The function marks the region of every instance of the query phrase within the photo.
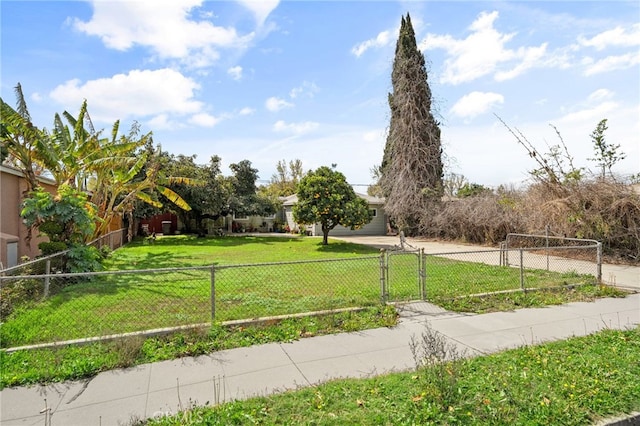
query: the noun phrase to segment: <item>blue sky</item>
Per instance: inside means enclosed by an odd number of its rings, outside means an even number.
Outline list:
[[[114,121],[120,119],[123,132],[136,120],[167,152],[196,156],[204,164],[213,154],[222,157],[224,167],[247,158],[259,170],[262,181],[271,178],[278,160],[301,159],[306,170],[335,163],[352,184],[368,184],[372,181],[370,169],[381,161],[389,118],[387,95],[391,88],[390,74],[401,15],[410,12],[418,42],[429,64],[429,82],[442,128],[442,142],[448,158],[448,170],[488,186],[523,182],[535,165],[495,116],[521,131],[541,151],[558,142],[553,124],[560,132],[577,165],[596,171],[590,134],[602,118],[609,118],[608,142],[619,143],[627,158],[614,169],[624,175],[640,172],[640,3],[636,1],[516,1],[506,2],[462,1],[200,1],[196,0],[64,1],[1,1],[1,97],[13,105],[15,84],[21,82],[35,125],[51,128],[54,114],[66,110],[75,115],[86,98],[95,127],[108,133]]]

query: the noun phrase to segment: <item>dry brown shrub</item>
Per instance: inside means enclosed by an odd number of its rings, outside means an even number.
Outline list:
[[[426,236],[458,240],[475,243],[494,245],[503,240],[508,232],[531,233],[541,234],[548,226],[554,235],[592,239],[602,242],[605,253],[625,261],[640,262],[640,195],[633,191],[633,186],[613,181],[591,180],[565,184],[552,190],[543,184],[534,184],[522,191],[510,191],[461,199],[442,203],[437,212],[424,216],[422,222],[422,232]]]
[[[423,217],[421,225],[423,234],[427,236],[447,239],[460,240],[471,243],[488,244],[496,244],[504,240],[507,234],[523,228],[523,216],[520,211],[522,207],[521,194],[515,191],[497,195],[493,194],[470,197],[444,202],[434,214]]]

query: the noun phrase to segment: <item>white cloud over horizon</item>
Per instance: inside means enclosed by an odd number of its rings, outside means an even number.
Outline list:
[[[183,115],[200,113],[204,107],[204,103],[195,99],[195,93],[201,86],[193,80],[172,69],[165,68],[157,70],[132,70],[125,74],[117,74],[108,78],[101,78],[82,82],[78,79],[70,80],[56,87],[49,93],[49,97],[66,109],[73,111],[79,108],[84,100],[88,99],[88,109],[93,120],[107,122],[134,117],[149,117],[165,114],[172,114]],[[160,86],[164,90],[157,90]]]
[[[220,58],[220,49],[246,49],[256,35],[252,32],[242,35],[232,26],[216,26],[211,22],[211,18],[196,20],[192,17],[192,12],[203,5],[204,0],[158,1],[143,0],[114,2],[97,0],[92,0],[93,13],[89,21],[83,21],[76,17],[69,21],[74,29],[85,34],[98,37],[108,48],[122,51],[126,51],[138,46],[150,49],[154,56],[163,59],[176,59],[191,67],[200,68],[210,66]],[[279,2],[264,2],[245,1],[244,3],[262,21]]]
[[[475,117],[488,111],[496,105],[503,104],[504,102],[504,96],[500,94],[492,92],[484,92],[474,91],[460,98],[453,106],[450,111],[455,115],[467,119]]]
[[[384,47],[390,45],[394,41],[391,36],[392,30],[386,30],[379,33],[376,37],[357,44],[351,49],[351,53],[357,57],[361,56],[368,50],[374,48],[379,48]]]
[[[286,108],[290,108],[294,106],[294,104],[289,102],[284,99],[276,97],[269,97],[265,102],[265,106],[268,111],[272,112],[276,112]]]
[[[240,66],[235,66],[227,69],[227,74],[233,79],[237,81],[242,79],[243,74],[243,68]]]
[[[287,123],[282,120],[280,120],[273,124],[273,130],[276,132],[283,132],[292,134],[297,135],[305,134],[317,129],[319,127],[319,123],[310,121],[299,122],[295,123]]]

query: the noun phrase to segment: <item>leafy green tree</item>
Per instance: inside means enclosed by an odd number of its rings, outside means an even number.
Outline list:
[[[95,205],[88,201],[87,193],[62,183],[56,194],[51,194],[38,186],[22,204],[21,216],[28,227],[38,228],[40,232],[48,237],[50,241],[40,243],[39,247],[44,255],[51,254],[69,249],[74,251],[65,269],[71,272],[84,272],[97,269],[99,265],[97,261],[99,257],[96,249],[85,245],[86,241],[93,235],[97,219]]]
[[[199,235],[205,235],[204,219],[216,220],[229,213],[229,201],[231,186],[228,178],[223,177],[221,173],[221,158],[217,156],[212,156],[208,164],[197,164],[195,155],[189,156],[179,155],[171,157],[168,168],[171,174],[187,177],[203,183],[197,186],[178,183],[170,185],[171,189],[182,197],[191,206],[190,210],[179,209],[176,212],[187,227],[187,232],[192,232],[191,224],[194,224]]]
[[[474,183],[465,183],[462,187],[458,189],[456,195],[461,198],[477,196],[493,193],[491,189],[480,184]]]
[[[431,206],[439,201],[443,193],[443,166],[439,124],[435,119],[431,111],[431,91],[428,83],[424,56],[417,46],[414,32],[409,14],[402,18],[392,71],[392,82],[393,92],[388,95],[391,117],[382,163],[379,170],[381,191],[385,198],[385,210],[396,223],[410,233],[417,232],[421,218]]]
[[[230,180],[232,191],[229,201],[229,208],[232,213],[249,216],[254,215],[264,216],[273,214],[276,210],[274,203],[266,195],[258,193],[256,183],[258,176],[258,170],[253,168],[249,160],[243,160],[238,163],[232,164],[229,166],[233,173],[233,175]]]
[[[268,185],[261,188],[261,192],[273,198],[288,196],[294,194],[296,191],[297,185],[304,174],[303,169],[302,162],[299,158],[295,160],[292,160],[287,163],[285,160],[279,160],[276,166],[276,173],[273,174]]]
[[[293,215],[296,222],[302,224],[308,224],[321,223],[323,235],[323,245],[327,245],[329,232],[338,225],[355,229],[360,228],[372,220],[372,214],[366,201],[357,195],[342,173],[324,166],[306,174],[299,183],[297,193],[298,201],[293,207]]]
[[[601,178],[605,179],[607,170],[612,177],[611,168],[620,161],[626,158],[626,154],[620,150],[620,144],[615,145],[607,142],[605,138],[605,131],[608,130],[607,119],[603,119],[598,124],[592,133],[591,137],[594,146],[595,156],[589,160],[596,162],[601,171]]]

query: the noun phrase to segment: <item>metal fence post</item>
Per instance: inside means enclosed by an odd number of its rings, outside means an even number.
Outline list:
[[[211,319],[213,323],[215,320],[215,265],[212,265],[211,268],[210,284],[211,312]]]
[[[509,234],[508,234],[505,239],[504,244],[505,255],[504,256],[505,262],[504,266],[509,266]]]
[[[382,304],[386,304],[387,299],[386,278],[385,252],[385,249],[380,249],[380,258],[379,262],[380,270],[380,280],[381,302]]]
[[[601,283],[602,281],[602,244],[601,242],[597,242],[597,253],[596,258],[597,256],[596,262],[597,266],[596,267],[596,277],[597,283]]]
[[[43,298],[47,298],[49,296],[50,280],[51,263],[50,259],[47,259],[45,265],[44,289]]]
[[[523,256],[523,249],[521,248],[519,249],[520,263],[520,286],[523,291],[525,291],[524,279],[524,275]]]
[[[545,237],[546,257],[546,270],[548,271],[550,270],[549,265],[550,258],[549,253],[549,225],[547,224],[545,228]]]
[[[424,248],[421,248],[419,256],[421,257],[419,262],[420,268],[419,276],[420,274],[421,296],[422,300],[425,301],[427,300],[426,287],[426,258],[424,252]]]

